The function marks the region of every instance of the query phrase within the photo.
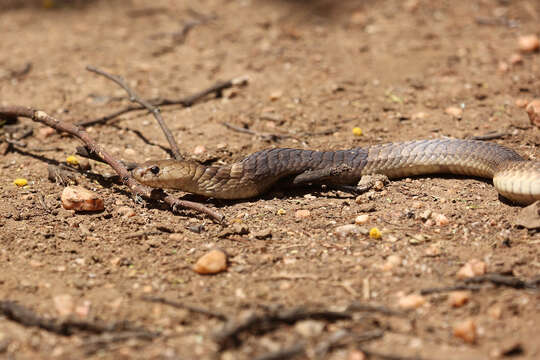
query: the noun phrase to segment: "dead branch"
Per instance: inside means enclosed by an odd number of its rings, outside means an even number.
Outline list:
[[[459,290],[468,290],[475,291],[483,289],[482,283],[490,283],[496,286],[504,286],[516,289],[538,289],[540,285],[540,276],[537,276],[531,280],[523,280],[512,276],[495,273],[491,273],[489,274],[481,275],[466,279],[462,282],[452,286],[433,288],[428,288],[420,290],[420,294],[424,295],[454,291]]]
[[[73,124],[64,122],[50,116],[44,112],[27,107],[17,106],[0,106],[0,115],[23,117],[28,118],[51,127],[57,130],[69,133],[82,141],[92,153],[96,155],[110,165],[120,177],[122,181],[130,190],[134,194],[145,198],[164,201],[175,211],[181,207],[195,210],[206,214],[216,221],[221,222],[224,216],[213,210],[199,203],[177,199],[160,189],[155,189],[138,183],[131,175],[127,168],[90,137],[87,132]]]
[[[536,276],[533,280],[522,280],[513,276],[504,275],[495,273],[487,274],[466,279],[463,281],[467,284],[471,284],[482,283],[486,282],[491,283],[497,286],[504,286],[513,288],[518,289],[538,289],[540,282],[540,276]]]
[[[361,312],[380,313],[384,315],[392,316],[405,317],[408,315],[401,311],[394,310],[383,306],[359,303],[360,302],[353,302],[347,307],[347,311],[352,312]]]
[[[80,156],[89,159],[103,163],[106,163],[103,159],[98,156],[90,151],[87,147],[83,146],[77,146],[76,149],[75,153]],[[133,162],[127,162],[123,161],[119,160],[128,170],[132,170],[138,166],[138,164]]]
[[[114,82],[121,87],[128,93],[130,101],[139,104],[148,110],[154,117],[157,121],[163,132],[171,148],[173,155],[176,160],[181,160],[184,158],[181,154],[177,143],[175,139],[162,117],[159,109],[137,95],[127,84],[122,77],[108,73],[102,70],[92,66],[87,66],[86,69],[91,72],[98,74]]]
[[[286,360],[305,353],[305,346],[302,344],[297,344],[287,348],[272,352],[264,354],[255,358],[255,360]]]
[[[389,354],[381,353],[361,347],[356,348],[365,354],[366,354],[369,359],[395,360],[422,360],[422,358],[418,357],[408,357],[400,355]]]
[[[231,323],[226,326],[224,330],[215,335],[215,339],[221,345],[222,350],[239,345],[239,335],[244,332],[257,333],[266,333],[275,329],[283,324],[291,325],[299,321],[310,319],[324,320],[332,322],[343,320],[351,319],[352,315],[347,312],[340,312],[323,310],[319,311],[309,311],[301,309],[295,309],[278,312],[272,312],[268,314],[250,316],[240,323]]]
[[[471,284],[459,284],[457,285],[441,287],[429,288],[421,289],[420,292],[421,295],[426,295],[438,293],[443,293],[448,292],[465,290],[476,291],[481,290],[483,287],[479,285]]]
[[[483,135],[479,135],[467,137],[467,139],[476,140],[480,140],[484,141],[489,140],[499,139],[503,138],[509,134],[505,132],[490,132],[488,133]]]
[[[0,77],[0,80],[9,79],[13,79],[20,78],[28,74],[31,70],[33,65],[31,62],[27,62],[21,69],[11,70],[10,70],[6,76]]]
[[[126,331],[143,337],[152,338],[159,336],[159,333],[153,332],[143,329],[136,328],[124,322],[119,323],[107,324],[76,320],[63,320],[44,318],[35,313],[29,309],[12,301],[6,300],[0,301],[0,313],[8,319],[26,327],[36,327],[55,334],[65,336],[70,336],[78,332],[84,332],[96,334],[100,334],[114,332],[122,332]]]
[[[193,106],[193,105],[211,94],[215,94],[216,99],[217,98],[221,97],[223,90],[233,87],[247,85],[247,78],[244,76],[236,78],[227,81],[219,82],[201,91],[183,98],[175,99],[166,99],[168,98],[150,100],[149,103],[153,106],[161,106],[180,105],[185,108]],[[98,124],[102,124],[121,115],[134,111],[147,109],[141,105],[130,105],[125,108],[105,116],[99,118],[82,121],[76,123],[78,126],[85,127]]]
[[[229,129],[234,131],[248,134],[256,136],[266,141],[277,141],[283,139],[289,138],[292,136],[284,134],[264,133],[257,132],[249,129],[240,127],[224,122],[221,124],[223,125]]]

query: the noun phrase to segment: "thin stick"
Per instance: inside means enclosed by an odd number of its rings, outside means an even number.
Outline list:
[[[161,106],[180,105],[184,107],[190,107],[202,99],[211,94],[216,94],[216,97],[220,97],[223,90],[233,87],[240,86],[247,84],[247,78],[244,76],[236,78],[227,81],[219,82],[201,91],[183,98],[175,99],[157,99],[148,101],[154,106]],[[125,108],[105,116],[99,118],[82,121],[76,123],[78,126],[85,127],[98,124],[102,124],[121,115],[134,111],[147,109],[141,105],[130,105]]]
[[[143,297],[142,300],[150,302],[159,303],[182,309],[186,309],[192,312],[199,313],[210,317],[214,317],[220,320],[226,321],[228,317],[221,313],[220,313],[200,307],[192,305],[181,303],[164,298],[160,297]]]
[[[229,348],[240,342],[239,338],[240,334],[247,332],[254,333],[265,333],[273,330],[283,324],[293,324],[299,321],[308,319],[325,320],[331,322],[342,320],[347,320],[352,318],[352,314],[347,312],[342,312],[326,310],[321,310],[309,311],[301,309],[294,309],[280,312],[273,312],[269,314],[257,315],[253,315],[238,323],[230,323],[220,332],[215,335],[215,338],[222,350]]]
[[[483,141],[490,140],[499,139],[504,137],[508,135],[508,133],[502,132],[492,132],[482,135],[472,136],[467,139],[476,140],[485,140]]]
[[[292,136],[284,134],[264,133],[257,132],[252,130],[240,127],[230,124],[226,122],[223,122],[222,125],[223,125],[229,129],[234,131],[248,134],[252,135],[257,136],[265,140],[272,141],[277,141],[281,139],[289,138]]]
[[[286,360],[301,355],[305,353],[305,346],[302,344],[296,344],[296,345],[276,351],[264,354],[255,358],[255,360]]]
[[[136,195],[151,199],[165,201],[175,212],[178,207],[182,207],[195,210],[206,214],[216,221],[221,222],[225,216],[199,203],[177,199],[161,190],[152,188],[138,183],[131,175],[127,168],[90,137],[87,132],[73,124],[64,122],[50,116],[42,111],[38,111],[28,107],[18,106],[0,106],[0,115],[12,116],[29,118],[35,121],[51,127],[57,130],[66,132],[81,140],[87,147],[92,152],[98,156],[111,166],[120,177],[123,183]]]
[[[463,280],[463,282],[452,286],[433,288],[428,288],[420,290],[420,294],[424,295],[454,291],[459,290],[466,290],[477,291],[483,289],[482,283],[490,283],[496,286],[504,286],[516,289],[538,289],[540,285],[540,277],[533,278],[532,280],[524,280],[511,276],[504,275],[496,273],[488,273],[488,274],[477,276]]]
[[[108,73],[102,70],[92,66],[87,66],[86,69],[91,72],[98,74],[114,82],[121,87],[128,93],[130,101],[138,104],[144,107],[154,116],[161,128],[171,148],[173,155],[176,160],[181,160],[184,158],[181,154],[177,143],[175,139],[162,117],[159,109],[140,97],[128,86],[122,77]]]
[[[70,336],[77,332],[85,332],[97,334],[101,334],[111,332],[118,332],[127,331],[150,338],[158,337],[158,333],[149,331],[144,329],[134,328],[125,323],[118,323],[108,324],[71,320],[59,320],[41,317],[30,309],[9,300],[0,300],[0,313],[10,320],[27,327],[37,327],[52,333],[64,336]]]

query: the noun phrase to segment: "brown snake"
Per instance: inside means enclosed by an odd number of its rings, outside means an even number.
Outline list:
[[[540,162],[526,160],[513,150],[495,143],[472,140],[446,139],[433,139],[376,145],[369,147],[335,151],[320,151],[284,148],[269,149],[253,153],[239,162],[221,166],[206,166],[190,161],[163,160],[149,161],[133,170],[133,175],[139,182],[153,187],[172,188],[205,196],[224,199],[242,199],[257,196],[263,193],[280,180],[292,180],[294,184],[313,183],[343,186],[356,184],[364,174],[383,174],[391,178],[430,174],[453,174],[475,176],[493,179],[493,183],[500,194],[511,201],[522,204],[528,204],[540,199]]]

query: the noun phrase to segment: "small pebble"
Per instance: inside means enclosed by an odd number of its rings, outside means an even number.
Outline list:
[[[457,107],[449,107],[445,109],[445,113],[459,119],[462,117],[463,110],[461,108]]]
[[[90,170],[91,169],[91,165],[88,159],[83,159],[85,158],[78,160],[78,165],[81,170],[86,171]]]
[[[525,52],[531,52],[538,51],[540,48],[540,41],[538,37],[534,34],[529,34],[531,35],[524,35],[519,37],[518,39],[518,43],[520,51]]]
[[[56,130],[50,127],[43,127],[45,128],[40,128],[38,131],[38,137],[42,139],[48,138],[50,136],[56,133]]]
[[[415,309],[418,308],[426,303],[426,299],[424,296],[417,294],[411,294],[407,296],[405,296],[400,298],[399,303],[398,302],[399,307],[405,310]]]
[[[486,263],[477,259],[472,259],[460,268],[456,275],[458,279],[463,279],[470,278],[481,275],[485,274],[487,269]]]
[[[509,70],[509,66],[508,63],[504,62],[505,61],[500,61],[498,64],[497,68],[498,72],[503,73],[507,72]]]
[[[355,219],[355,224],[360,225],[364,224],[368,222],[370,218],[368,214],[360,214],[362,215],[358,215]]]
[[[43,266],[43,263],[40,262],[35,260],[32,260],[29,262],[30,266],[35,268]]]
[[[449,294],[449,296],[448,301],[452,307],[460,307],[464,305],[469,301],[470,297],[470,292],[466,291],[454,291]]]
[[[186,238],[185,237],[182,233],[170,233],[168,237],[171,241],[178,242],[182,241]]]
[[[272,238],[272,230],[269,228],[267,228],[260,231],[254,233],[253,235],[255,238],[263,240],[264,239]]]
[[[215,274],[223,271],[227,269],[227,255],[221,250],[217,249],[213,249],[198,259],[193,268],[194,271],[200,274]]]
[[[56,310],[60,316],[64,317],[68,316],[72,314],[74,309],[74,304],[72,296],[68,294],[62,294],[60,295],[54,296],[53,299],[54,306]]]
[[[62,206],[67,210],[84,211],[100,211],[104,209],[104,204],[103,199],[100,198],[99,195],[94,192],[78,186],[67,186],[63,191],[61,197]]]
[[[447,217],[443,214],[437,213],[433,213],[432,216],[431,216],[437,226],[447,226],[449,223],[449,221]]]
[[[90,309],[90,305],[91,305],[90,301],[86,300],[82,303],[83,304],[78,305],[74,308],[74,312],[78,317],[83,319],[88,317],[88,316]]]
[[[523,64],[523,57],[519,54],[515,53],[514,55],[513,53],[509,59],[509,62],[513,65]]]
[[[454,336],[463,340],[466,342],[471,344],[475,342],[477,334],[476,329],[476,325],[475,321],[471,319],[467,319],[454,325],[453,332]]]
[[[136,213],[135,212],[131,207],[127,206],[121,206],[116,209],[116,213],[125,218],[127,218],[135,216]]]
[[[420,214],[420,218],[425,221],[429,219],[431,217],[432,213],[432,211],[428,209],[429,210],[426,210]]]
[[[384,271],[390,271],[402,264],[402,258],[397,255],[390,255],[386,260],[386,262],[382,265],[381,269]]]
[[[376,180],[374,183],[373,188],[376,191],[380,191],[384,189],[384,182],[380,180]]]
[[[367,357],[364,352],[354,349],[348,353],[347,360],[367,360]]]
[[[206,150],[205,146],[201,145],[198,145],[194,148],[193,153],[193,154],[197,155],[206,152]]]
[[[359,11],[354,11],[351,15],[349,19],[349,23],[352,25],[358,26],[362,26],[366,25],[368,18],[365,12],[358,10]]]
[[[300,209],[295,212],[295,218],[300,219],[302,219],[310,217],[311,213],[309,210],[304,209]]]
[[[535,125],[536,127],[540,127],[540,99],[534,99],[527,105],[526,110],[530,121],[532,125]]]
[[[439,245],[433,244],[426,248],[423,255],[433,257],[441,255],[441,250]]]
[[[286,210],[281,208],[279,210],[278,208],[277,215],[284,215],[286,214]]]
[[[515,105],[520,108],[526,108],[529,103],[528,99],[520,98],[515,100]]]
[[[271,101],[275,101],[282,97],[283,93],[283,91],[279,90],[275,90],[270,93],[270,97],[269,97]]]
[[[409,12],[415,12],[418,8],[420,4],[420,0],[407,0],[404,4],[404,8]]]
[[[339,237],[345,238],[346,237],[357,235],[361,234],[362,232],[360,227],[356,225],[352,224],[346,224],[335,228],[334,233]]]
[[[488,308],[487,313],[491,318],[497,320],[501,318],[502,312],[502,308],[499,304],[495,304]]]
[[[296,323],[294,328],[297,333],[307,338],[315,337],[321,334],[325,327],[326,323],[322,321],[310,320],[303,320],[305,321],[300,321]]]

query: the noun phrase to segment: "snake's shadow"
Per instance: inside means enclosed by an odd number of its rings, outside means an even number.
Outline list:
[[[401,178],[392,179],[390,183],[398,182],[403,181],[407,178],[414,179],[423,179],[427,181],[431,179],[436,179],[459,180],[461,181],[466,180],[475,180],[489,185],[496,191],[493,185],[492,180],[487,178],[475,176],[466,175],[450,174],[439,174],[433,175],[426,174],[422,175],[409,176]],[[517,204],[508,199],[504,198],[502,195],[498,194],[498,200],[506,205],[517,207],[521,207],[522,205]]]
[[[228,200],[223,199],[207,198],[203,196],[192,194],[186,194],[181,198],[186,200],[211,203],[217,208],[222,208],[240,203],[255,203],[261,200],[288,199],[300,198],[310,194],[319,197],[331,199],[355,199],[358,193],[350,193],[321,184],[315,184],[311,185],[303,184],[294,184],[288,179],[276,184],[263,194],[252,198]],[[400,185],[406,178],[429,180],[435,178],[454,180],[461,180],[472,179],[493,186],[492,180],[480,177],[463,175],[448,174],[426,175],[409,176],[390,180],[389,189],[394,185]],[[516,207],[520,207],[520,205],[513,202],[498,194],[498,200],[506,205]]]

